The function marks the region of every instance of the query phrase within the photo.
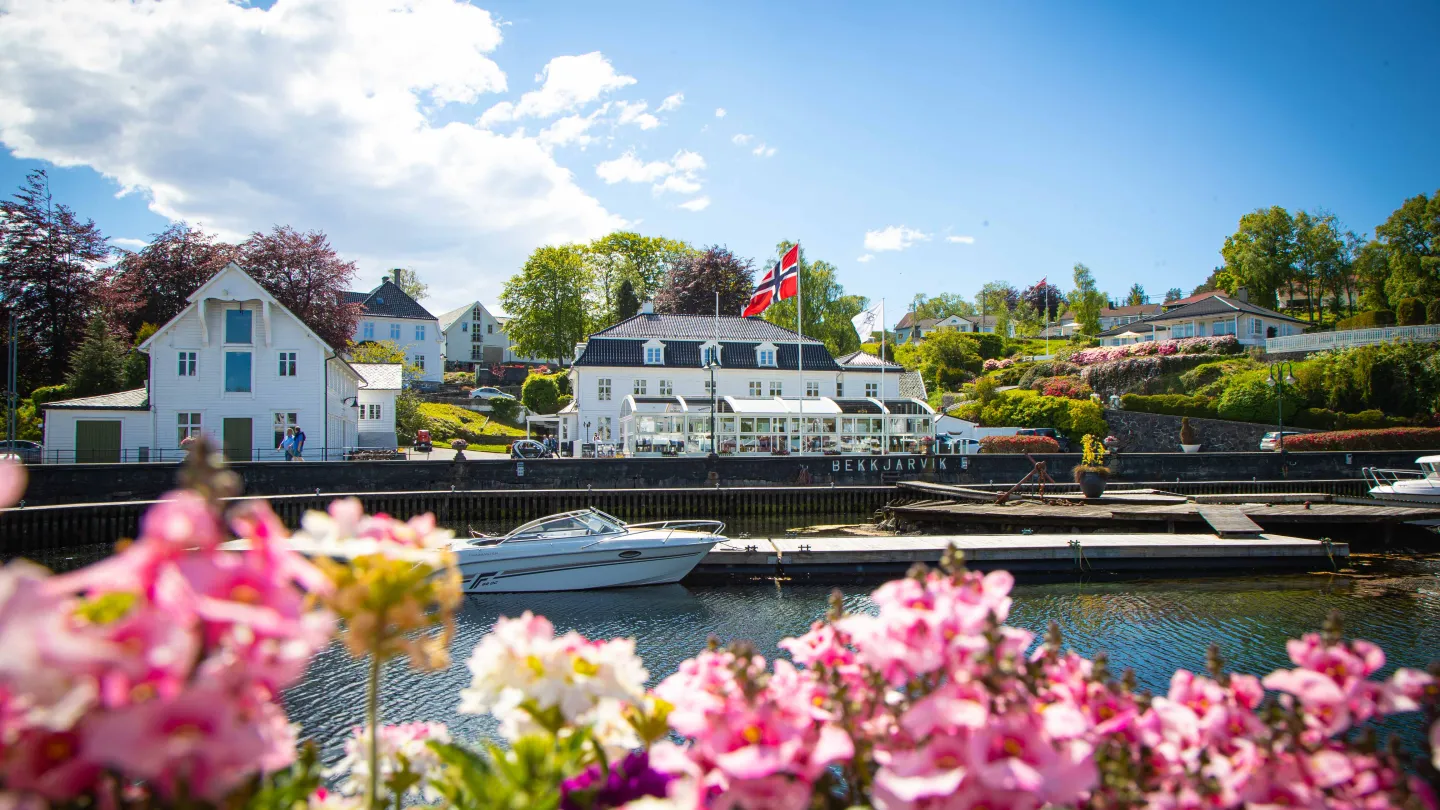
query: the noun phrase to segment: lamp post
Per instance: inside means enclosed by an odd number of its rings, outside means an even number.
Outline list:
[[[711,401],[710,422],[710,454],[712,458],[718,456],[718,448],[716,444],[716,421],[717,393],[715,381],[715,370],[718,364],[712,356],[706,367],[710,373],[710,397]]]
[[[1275,389],[1277,404],[1278,446],[1282,455],[1284,451],[1283,412],[1283,393],[1285,385],[1293,385],[1296,381],[1293,375],[1293,364],[1287,360],[1271,365],[1267,377],[1267,384]]]

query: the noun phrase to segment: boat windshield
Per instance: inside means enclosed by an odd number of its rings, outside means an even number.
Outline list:
[[[519,541],[579,537],[624,532],[624,524],[616,519],[597,510],[580,510],[550,516],[532,521],[521,526],[505,536],[504,541]]]

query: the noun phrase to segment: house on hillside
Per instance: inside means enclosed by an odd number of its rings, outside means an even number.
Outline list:
[[[979,331],[973,318],[956,315],[951,315],[944,318],[915,318],[913,312],[907,312],[896,326],[897,343],[915,342],[938,330],[947,329],[968,333]]]
[[[1266,337],[1277,337],[1304,333],[1306,324],[1298,319],[1249,303],[1243,290],[1234,298],[1222,293],[1205,293],[1190,303],[1170,308],[1159,314],[1119,324],[1099,334],[1100,344],[1111,346],[1153,340],[1162,340],[1212,336],[1235,335],[1242,345],[1264,346]]]
[[[574,401],[554,417],[563,451],[582,456],[615,453],[631,456],[705,454],[713,448],[721,454],[857,453],[918,451],[925,436],[932,437],[934,412],[921,398],[902,395],[903,368],[850,355],[839,363],[821,342],[759,319],[729,316],[661,315],[644,310],[639,314],[593,334],[577,347],[570,373]]]
[[[231,460],[274,460],[284,458],[279,446],[288,427],[299,427],[306,433],[305,458],[312,460],[340,457],[341,451],[360,443],[358,409],[363,376],[235,263],[230,263],[190,294],[187,306],[138,348],[150,356],[146,388],[45,404],[44,444],[47,462],[174,461],[183,455],[182,441],[204,434],[213,438]]]
[[[1102,332],[1113,328],[1117,326],[1138,321],[1144,318],[1157,315],[1164,311],[1162,304],[1140,304],[1117,307],[1108,307],[1101,310],[1098,317],[1099,326]]]
[[[451,370],[472,371],[478,368],[487,368],[499,363],[541,363],[539,359],[517,355],[505,331],[505,325],[509,318],[491,313],[479,300],[440,315],[439,326],[443,334],[444,360],[446,368]]]
[[[443,380],[443,354],[444,339],[438,319],[395,284],[387,275],[379,286],[368,292],[345,292],[346,302],[359,304],[361,309],[352,339],[357,343],[388,340],[395,342],[404,351],[406,362],[418,368],[417,380],[436,385]]]

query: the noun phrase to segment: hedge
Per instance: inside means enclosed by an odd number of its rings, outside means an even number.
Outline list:
[[[1389,428],[1376,430],[1352,430],[1315,433],[1286,437],[1284,449],[1297,452],[1312,451],[1363,451],[1368,450],[1411,451],[1440,450],[1440,428]]]
[[[1440,324],[1440,297],[1430,301],[1426,307],[1426,322],[1429,324]]]
[[[1403,326],[1421,325],[1425,323],[1425,306],[1423,302],[1413,297],[1402,299],[1396,308],[1396,321],[1398,325]]]
[[[980,452],[990,454],[1013,453],[1059,453],[1059,445],[1056,440],[1047,436],[1024,436],[1014,435],[1012,436],[988,436],[980,439]]]
[[[1181,394],[1142,395],[1134,394],[1125,394],[1121,396],[1121,407],[1127,411],[1199,418],[1218,418],[1216,402],[1213,398],[1201,396],[1189,396]]]
[[[1389,310],[1375,310],[1360,313],[1354,316],[1337,321],[1335,327],[1336,331],[1392,326],[1396,324],[1396,314]]]

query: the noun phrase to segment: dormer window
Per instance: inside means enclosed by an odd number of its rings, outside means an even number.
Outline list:
[[[777,355],[776,348],[773,344],[765,343],[756,348],[757,356],[757,365],[761,367],[777,367]]]
[[[664,365],[664,343],[657,340],[651,340],[644,344],[644,361],[645,365]]]
[[[700,364],[702,368],[712,365],[720,365],[720,358],[721,356],[719,344],[710,342],[702,345],[700,353]]]

